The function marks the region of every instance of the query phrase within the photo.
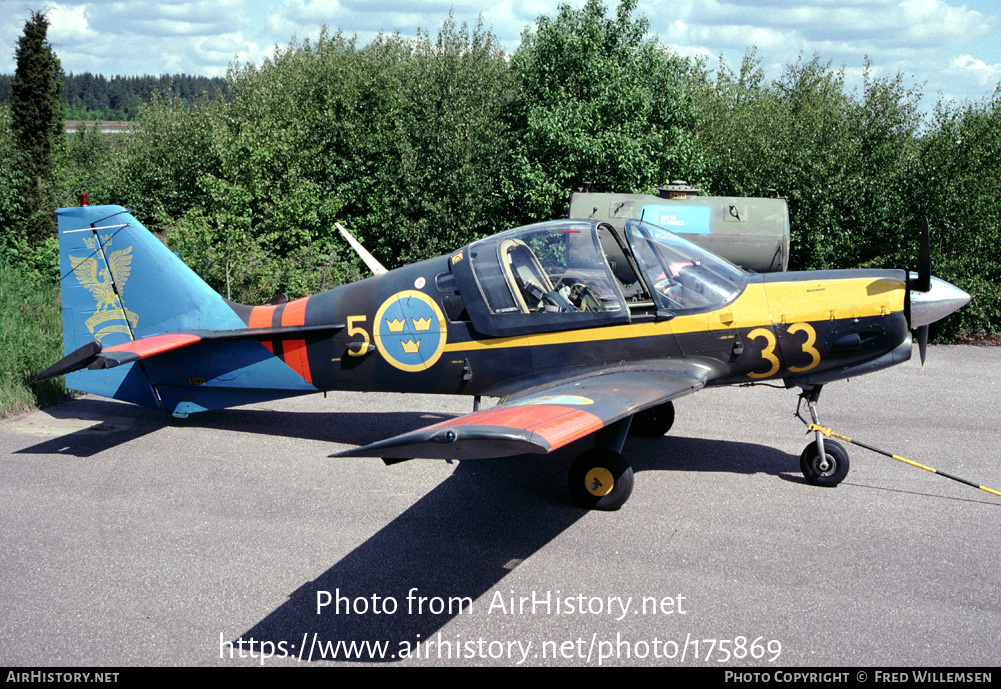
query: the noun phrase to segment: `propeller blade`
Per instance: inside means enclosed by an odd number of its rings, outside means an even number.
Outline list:
[[[923,217],[921,234],[917,264],[917,271],[909,273],[908,288],[905,300],[905,314],[908,324],[912,328],[917,328],[917,340],[921,365],[923,370],[925,365],[929,330],[928,321],[918,326],[913,320],[914,296],[911,291],[926,294],[931,291],[930,231],[927,217]]]
[[[918,328],[918,342],[920,361],[923,369],[925,365],[929,331],[929,325],[923,325]]]
[[[904,298],[904,315],[909,328],[913,328],[912,323],[912,313],[911,284],[912,280],[909,273],[908,276]]]
[[[928,292],[931,288],[930,234],[928,222],[926,217],[923,217],[921,241],[919,249],[917,272],[917,277],[912,283],[911,288],[921,292]]]

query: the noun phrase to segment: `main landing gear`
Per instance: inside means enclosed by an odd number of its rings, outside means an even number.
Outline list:
[[[569,490],[575,503],[587,509],[618,510],[631,496],[634,482],[634,471],[621,454],[627,434],[658,438],[670,429],[674,420],[674,408],[671,401],[619,421],[597,432],[595,447],[580,454],[573,462],[568,473]],[[825,439],[822,431],[815,431],[815,440],[804,449],[800,458],[800,468],[807,482],[816,486],[834,487],[843,481],[850,469],[849,455],[842,445],[830,439]],[[797,417],[808,423],[800,414],[800,405],[806,401],[813,423],[820,426],[817,404],[823,385],[818,385],[802,391],[796,413]]]
[[[634,473],[632,468],[619,452],[608,448],[595,447],[579,455],[574,461],[568,473],[568,482],[571,495],[575,503],[584,508],[602,510],[617,510],[624,504],[631,494],[634,481]]]
[[[573,461],[568,474],[568,482],[571,495],[575,503],[584,508],[610,511],[619,509],[629,498],[633,489],[634,479],[633,469],[621,454],[626,437],[630,434],[646,437],[661,437],[672,427],[675,416],[673,402],[667,402],[621,420],[599,431],[596,435],[596,446],[582,453]]]
[[[656,438],[665,435],[673,425],[675,418],[675,411],[673,403],[669,401],[657,406],[641,411],[634,415],[629,433],[642,437]]]
[[[847,475],[850,467],[849,456],[843,446],[832,440],[825,440],[822,432],[815,431],[815,441],[804,449],[800,458],[800,468],[807,482],[814,485],[829,487],[837,486]],[[819,385],[809,389],[804,389],[800,396],[800,401],[806,400],[814,424],[819,425],[819,415],[817,411],[817,403],[823,385]],[[801,419],[798,404],[796,415]]]

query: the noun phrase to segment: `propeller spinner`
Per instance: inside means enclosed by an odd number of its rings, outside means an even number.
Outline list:
[[[929,226],[925,217],[922,227],[922,233],[918,259],[917,272],[911,272],[908,283],[909,291],[909,312],[910,328],[917,328],[917,334],[920,359],[923,367],[925,362],[928,338],[929,325],[947,316],[969,302],[970,295],[952,284],[931,275],[930,245]]]

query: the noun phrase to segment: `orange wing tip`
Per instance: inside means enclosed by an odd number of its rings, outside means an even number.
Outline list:
[[[330,457],[375,457],[394,460],[421,458],[432,459],[467,459],[510,456],[521,454],[545,454],[596,431],[604,425],[600,418],[588,412],[567,407],[544,405],[526,405],[495,408],[460,417],[362,447],[335,454]]]
[[[587,411],[555,405],[520,405],[516,406],[494,408],[434,425],[428,428],[441,428],[453,426],[480,425],[490,425],[528,432],[542,438],[549,446],[549,450],[554,450],[600,429],[605,425],[600,417]]]

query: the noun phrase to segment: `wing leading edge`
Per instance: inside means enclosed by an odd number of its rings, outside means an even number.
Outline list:
[[[472,413],[368,445],[332,455],[336,457],[379,457],[385,459],[465,459],[508,456],[527,453],[546,454],[633,414],[701,389],[710,376],[710,369],[697,364],[686,365],[674,362],[671,371],[654,365],[649,368],[638,367],[596,374],[584,379],[561,382],[504,402],[496,407]]]

